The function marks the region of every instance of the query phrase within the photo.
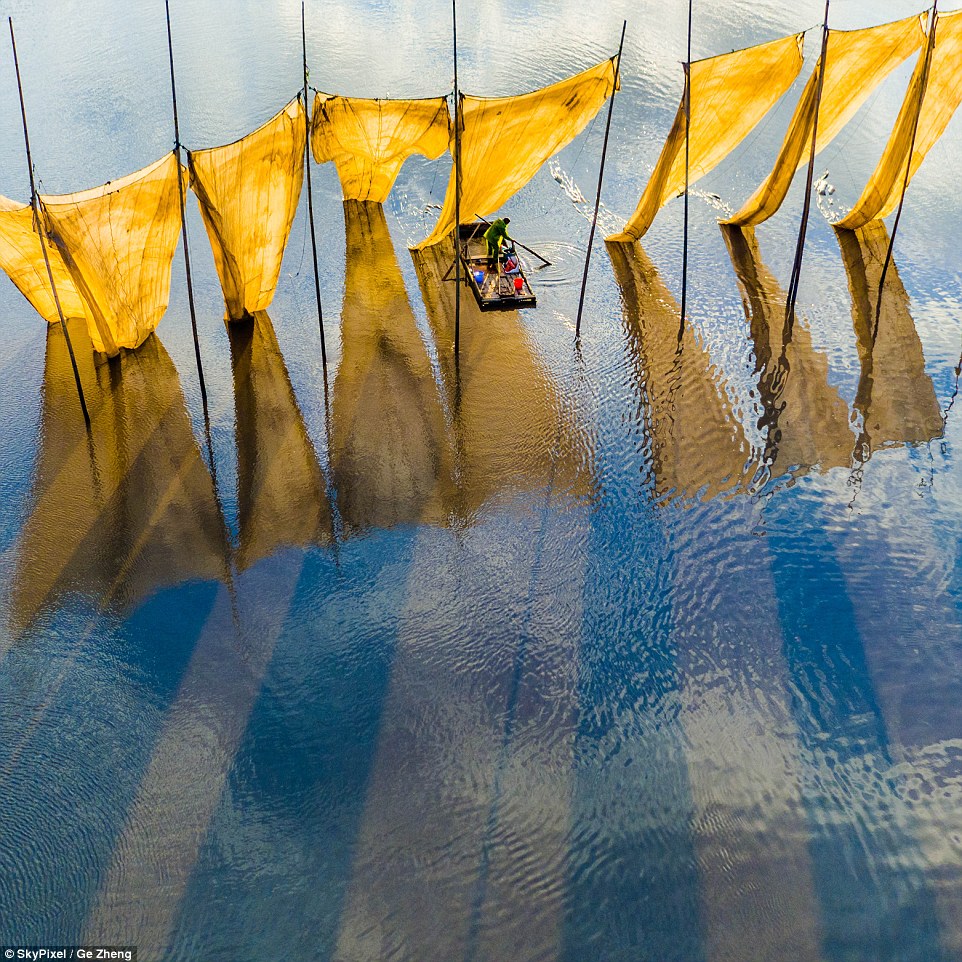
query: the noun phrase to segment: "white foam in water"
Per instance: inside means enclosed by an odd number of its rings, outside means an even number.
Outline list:
[[[553,178],[561,187],[566,196],[570,199],[572,203],[589,222],[593,219],[594,213],[593,204],[587,200],[576,182],[571,175],[564,171],[557,160],[550,160],[549,170]],[[598,226],[604,235],[620,232],[623,228],[627,218],[610,210],[603,202],[599,207]]]
[[[549,167],[551,175],[564,192],[587,220],[591,220],[593,216],[593,207],[571,175],[564,171],[556,160],[551,160]],[[723,200],[717,193],[691,188],[689,192],[690,196],[698,198],[727,218],[734,213],[734,209]],[[603,229],[605,234],[615,233],[622,230],[627,218],[612,211],[602,203],[599,208],[599,226]]]
[[[559,183],[566,194],[571,199],[574,204],[585,204],[587,201],[582,192],[571,176],[564,172],[557,161],[552,160],[549,167],[551,175],[555,181]]]
[[[818,209],[829,223],[835,223],[844,217],[850,212],[850,208],[835,202],[836,187],[830,182],[830,171],[826,169],[813,185],[813,189]]]
[[[689,191],[690,196],[698,198],[706,202],[708,206],[714,209],[727,218],[734,214],[734,209],[728,204],[716,193],[705,191],[695,188],[690,188]]]

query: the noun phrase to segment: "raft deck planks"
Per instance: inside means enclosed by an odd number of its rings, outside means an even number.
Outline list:
[[[481,221],[460,224],[459,235],[459,253],[468,281],[481,311],[509,310],[537,307],[537,302],[519,258],[519,271],[508,275],[500,271],[490,269],[486,242],[483,235],[488,225]],[[520,277],[522,284],[521,290],[515,290],[514,277]],[[483,276],[479,283],[475,275],[481,271]]]

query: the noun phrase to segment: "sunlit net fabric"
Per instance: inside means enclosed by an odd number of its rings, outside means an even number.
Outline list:
[[[156,327],[168,305],[172,261],[181,228],[181,213],[176,156],[172,153],[142,170],[99,187],[67,195],[41,196],[48,230],[86,306],[91,343],[96,351],[116,356],[120,348],[137,348]]]
[[[858,110],[877,86],[901,63],[920,47],[925,38],[920,17],[915,15],[902,20],[870,28],[850,31],[829,31],[821,101],[817,103],[818,79],[822,66],[820,60],[805,86],[771,173],[739,211],[724,223],[741,226],[758,224],[772,216],[782,204],[798,168],[808,162],[816,110],[818,115],[816,153],[828,145]]]
[[[436,160],[449,145],[450,119],[446,98],[411,100],[375,100],[343,97],[318,93],[314,100],[311,141],[313,156],[317,163],[334,162],[341,184],[344,199],[383,203],[387,198],[404,160],[416,153]]]
[[[722,231],[729,250],[747,316],[758,377],[758,396],[762,411],[758,424],[765,434],[764,461],[774,475],[802,475],[814,469],[824,470],[850,464],[856,437],[850,428],[848,406],[830,380],[827,354],[814,348],[811,332],[800,317],[795,320],[790,336],[786,341],[785,316],[786,293],[761,258],[753,228],[724,227]]]
[[[301,192],[306,136],[306,119],[302,103],[296,98],[263,126],[232,144],[188,153],[192,188],[197,197],[214,254],[215,265],[222,285],[228,319],[236,320],[269,307],[274,295],[285,250]]]
[[[687,80],[691,90],[691,112],[689,146],[689,184],[714,168],[748,135],[789,88],[802,69],[804,33],[765,44],[692,63]],[[646,233],[660,208],[669,200],[684,191],[686,180],[685,136],[685,99],[684,95],[658,161],[636,210],[622,232],[609,237],[610,241],[628,241],[638,239]]]
[[[893,444],[926,442],[941,435],[944,425],[932,379],[926,372],[922,345],[910,311],[910,301],[894,261],[890,261],[876,323],[881,272],[889,245],[889,236],[884,223],[878,219],[858,230],[837,232],[852,301],[852,316],[861,371],[853,405],[861,416],[859,460],[865,460],[873,450]]]
[[[911,151],[910,181],[930,151],[942,135],[962,99],[962,10],[946,15],[939,15],[936,22],[935,45],[931,51],[927,82],[923,88],[926,56],[920,56],[895,125],[879,163],[854,207],[836,226],[855,229],[875,218],[884,218],[897,207],[905,180],[906,165]],[[912,144],[912,132],[917,117],[918,123],[914,148]],[[926,44],[926,55],[931,49]]]
[[[528,182],[548,158],[560,150],[580,133],[612,93],[615,82],[615,57],[561,82],[527,94],[501,98],[461,97],[462,132],[460,139],[461,169],[461,221],[493,213]],[[414,249],[421,249],[436,243],[454,228],[456,179],[452,168],[441,215],[432,233]],[[452,134],[451,151],[455,147]]]
[[[59,321],[59,316],[51,289],[40,238],[35,229],[33,207],[0,196],[0,265],[15,285],[44,319],[51,323]],[[47,243],[47,252],[56,290],[64,317],[86,317],[85,305],[56,248],[52,243]]]
[[[18,543],[11,604],[11,628],[17,633],[56,608],[66,594],[82,594],[95,609],[129,611],[161,588],[194,579],[221,580],[230,576],[226,532],[211,476],[195,439],[175,366],[157,337],[148,337],[139,350],[125,353],[111,365],[95,358],[84,322],[78,318],[68,323],[92,421],[89,432],[78,415],[76,391],[65,339],[59,324],[48,327],[37,458],[31,487],[32,505]]]
[[[446,524],[453,501],[453,450],[431,362],[411,306],[382,207],[376,203],[345,201],[344,208],[347,257],[344,298],[341,316],[342,354],[333,387],[330,463],[345,537],[373,528],[388,528],[401,524]]]
[[[237,492],[240,535],[235,564],[242,571],[287,546],[328,545],[332,540],[332,515],[326,493],[326,484],[291,383],[270,317],[264,311],[229,326],[236,414]]]
[[[721,373],[713,364],[707,348],[687,323],[679,341],[679,307],[640,244],[613,243],[608,248],[623,305],[631,362],[643,390],[645,423],[651,442],[655,495],[662,505],[676,499],[708,499],[725,492],[732,492],[748,483],[750,450],[741,425],[733,413]]]

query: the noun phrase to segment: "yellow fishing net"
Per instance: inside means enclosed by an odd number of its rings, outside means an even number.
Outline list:
[[[690,84],[691,110],[689,148],[689,183],[693,183],[720,163],[756,126],[797,77],[803,64],[803,33],[750,48],[692,63],[685,84]],[[661,154],[637,208],[622,232],[608,237],[609,241],[624,242],[638,239],[646,233],[658,211],[667,201],[684,191],[686,179],[685,159],[685,99],[684,95]]]
[[[932,379],[926,372],[922,345],[910,312],[910,301],[893,260],[889,262],[882,294],[881,309],[877,312],[881,271],[888,250],[889,236],[883,221],[875,221],[858,230],[842,230],[837,233],[852,299],[852,315],[861,370],[854,405],[862,419],[859,460],[866,460],[875,449],[892,444],[926,442],[942,434],[943,422]]]
[[[804,474],[814,467],[823,470],[850,464],[855,437],[849,427],[848,407],[836,388],[829,382],[828,356],[815,348],[809,328],[798,318],[794,321],[790,337],[786,338],[785,315],[786,294],[760,256],[753,228],[723,227],[722,232],[727,244],[742,297],[755,356],[762,415],[758,425],[765,433],[764,460],[772,474]]]
[[[54,608],[66,593],[82,593],[97,609],[128,611],[162,587],[193,579],[220,580],[230,577],[226,532],[210,473],[198,449],[175,366],[157,336],[148,337],[137,352],[126,352],[111,365],[94,356],[85,323],[77,318],[68,323],[92,421],[89,432],[78,415],[76,391],[65,339],[59,324],[48,327],[37,460],[32,485],[32,506],[19,540],[11,606],[11,626],[16,634]]]
[[[756,225],[773,215],[782,204],[798,168],[808,162],[816,110],[818,114],[816,152],[827,146],[854,115],[872,92],[895,68],[920,47],[925,39],[920,16],[914,15],[905,19],[870,28],[850,31],[829,31],[821,101],[817,103],[819,73],[823,67],[820,59],[802,94],[771,173],[739,211],[723,223],[741,226]]]
[[[713,364],[707,349],[687,323],[679,339],[679,307],[638,242],[630,244],[612,243],[608,248],[622,300],[628,345],[644,401],[644,425],[651,442],[655,494],[662,504],[677,499],[706,499],[735,490],[745,484],[750,452],[742,427],[733,414],[720,371]]]
[[[311,145],[316,163],[334,162],[340,179],[344,199],[382,203],[386,200],[403,162],[413,154],[420,154],[434,160],[448,148],[450,119],[446,98],[414,100],[378,100],[351,98],[318,93],[313,106]]]
[[[58,322],[59,317],[50,284],[39,236],[35,229],[32,205],[23,205],[0,195],[0,266],[30,303],[47,322]],[[57,294],[64,317],[87,317],[85,306],[56,247],[49,241],[46,246]]]
[[[837,223],[837,227],[855,229],[875,218],[883,218],[892,212],[898,204],[905,181],[906,164],[911,149],[910,181],[921,165],[927,154],[941,136],[962,99],[962,11],[937,16],[934,49],[927,45],[925,55],[920,56],[894,128],[877,167],[851,212]],[[912,144],[912,132],[917,119],[918,123],[914,148]],[[927,83],[923,86],[927,55],[929,60]]]
[[[341,317],[342,355],[334,382],[330,462],[345,535],[403,524],[445,524],[453,501],[453,451],[431,362],[411,307],[381,204],[348,200],[344,204],[347,255],[344,300]]]
[[[491,214],[526,184],[548,158],[560,150],[580,133],[614,90],[616,66],[614,57],[561,82],[524,95],[500,98],[461,97],[461,216],[463,222]],[[436,243],[454,228],[456,182],[455,171],[452,167],[442,212],[432,233],[414,249],[419,250]],[[453,134],[450,147],[454,151]]]
[[[227,318],[232,321],[268,308],[274,295],[284,253],[301,192],[306,136],[306,119],[302,103],[298,97],[264,125],[232,144],[188,153],[192,189],[197,196],[211,245],[225,300]]]
[[[238,570],[246,569],[286,546],[329,545],[332,539],[332,516],[326,493],[326,484],[299,408],[269,315],[262,311],[228,326],[232,363],[235,401],[240,542],[236,557]]]
[[[171,276],[171,265],[181,227],[181,213],[176,156],[172,153],[142,170],[100,187],[67,195],[41,197],[48,230],[86,306],[91,343],[96,351],[113,356],[122,348],[137,348],[156,327],[167,308]]]

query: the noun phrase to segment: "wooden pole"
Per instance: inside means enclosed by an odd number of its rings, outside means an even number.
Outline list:
[[[627,21],[623,21],[623,27],[617,55],[615,59],[615,69],[614,82],[608,110],[594,211],[589,237],[582,283],[576,320],[576,339],[580,337],[580,329],[590,261],[590,257],[595,233],[600,202],[607,149],[614,101],[620,74],[620,64]]]
[[[308,70],[306,52],[305,4],[302,0],[302,41],[303,63],[303,88],[306,129],[305,159],[309,222],[312,247],[316,301],[319,325],[322,360],[325,371],[327,366],[326,346],[323,322],[318,266],[316,237],[312,193],[311,166],[311,121],[308,97]]]
[[[207,406],[207,395],[198,337],[195,307],[193,295],[186,216],[185,187],[183,180],[183,171],[180,158],[181,141],[179,135],[179,128],[176,93],[169,4],[169,0],[165,0],[165,5],[171,85],[175,142],[174,151],[177,163],[178,185],[182,223],[182,236],[184,248],[188,298],[196,362],[203,404]]]
[[[692,30],[692,0],[689,0],[688,14],[687,59],[684,65],[685,83],[684,103],[685,107],[685,177],[682,282],[680,316],[679,337],[683,335],[687,305],[687,291],[689,219],[690,137],[691,101],[691,52]]]
[[[45,227],[41,216],[40,203],[35,184],[22,86],[13,26],[12,17],[8,17],[8,21],[17,81],[30,185],[31,201],[35,229],[38,235],[48,278],[62,331],[64,335],[84,419],[89,430],[91,422],[73,349],[62,308],[56,288],[46,245]]]
[[[810,207],[817,142],[818,116],[826,67],[827,49],[829,30],[828,24],[830,0],[826,0],[824,14],[822,43],[819,61],[819,74],[816,91],[815,111],[802,214],[793,266],[786,303],[785,320],[783,339],[786,343],[791,339],[794,321],[795,308]]]
[[[920,116],[928,81],[930,67],[935,45],[935,35],[937,24],[937,0],[933,1],[929,33],[921,81],[921,91],[919,109],[914,119],[910,145],[900,198],[880,277],[873,330],[873,345],[878,332],[883,292],[886,276],[892,257],[895,239],[901,217],[905,196],[911,175],[911,167]]]
[[[455,110],[455,149],[454,162],[455,184],[455,268],[456,274],[454,352],[455,357],[459,357],[460,335],[461,271],[460,244],[460,209],[462,174],[461,167],[461,128],[462,116],[458,78],[457,23],[457,11],[456,0],[452,0],[454,86],[453,91]]]

